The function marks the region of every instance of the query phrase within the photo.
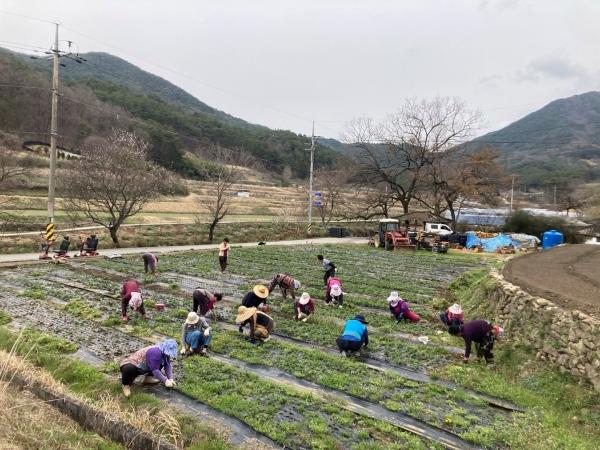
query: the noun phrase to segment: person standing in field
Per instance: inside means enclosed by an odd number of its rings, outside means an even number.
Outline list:
[[[219,246],[219,260],[220,268],[221,272],[224,272],[227,266],[228,253],[230,248],[229,245],[229,240],[226,236],[222,241]]]
[[[142,258],[144,263],[144,269],[145,273],[148,273],[149,268],[151,272],[154,276],[156,270],[158,259],[155,255],[149,252],[143,254]]]

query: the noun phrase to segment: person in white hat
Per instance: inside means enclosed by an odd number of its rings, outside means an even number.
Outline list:
[[[422,318],[414,312],[410,310],[408,302],[407,302],[400,297],[397,291],[392,291],[387,299],[390,311],[398,323],[403,319],[407,319],[413,322],[417,322]]]
[[[325,294],[325,300],[326,304],[330,304],[339,305],[340,309],[342,307],[343,301],[342,281],[338,278],[334,277],[330,277],[327,282],[327,286]]]
[[[464,314],[460,305],[456,303],[449,307],[439,315],[440,319],[445,325],[450,326],[453,324],[457,324],[460,325],[464,323]]]
[[[182,327],[182,345],[181,354],[184,355],[189,353],[207,355],[207,348],[212,338],[211,328],[207,320],[204,316],[200,316],[195,312],[191,311],[188,315]]]
[[[295,316],[295,320],[300,320],[305,323],[311,315],[314,314],[315,308],[315,300],[311,298],[307,292],[304,292],[299,299],[295,301],[294,308]]]
[[[247,323],[250,328],[250,332],[248,338],[252,344],[256,344],[259,340],[263,342],[268,341],[275,326],[275,323],[271,317],[254,307],[248,307],[241,305],[238,309],[238,313],[235,320],[239,327],[240,332],[243,332],[243,328]]]
[[[288,291],[290,293],[292,300],[295,300],[295,290],[300,288],[301,283],[289,274],[283,273],[277,273],[272,279],[268,287],[269,295],[278,285],[281,290],[283,298],[286,299]]]
[[[143,300],[139,284],[134,278],[127,278],[123,283],[121,291],[121,320],[125,322],[129,320],[127,313],[128,307],[140,313],[144,319],[149,319],[145,311]]]

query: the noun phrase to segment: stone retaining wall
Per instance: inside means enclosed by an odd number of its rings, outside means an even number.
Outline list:
[[[537,352],[535,357],[548,361],[557,366],[561,372],[567,372],[584,378],[590,381],[596,390],[600,391],[600,320],[576,310],[564,309],[545,299],[533,296],[507,281],[497,270],[493,269],[490,273],[494,286],[486,293],[494,308],[496,320],[504,326],[512,340],[533,347]]]

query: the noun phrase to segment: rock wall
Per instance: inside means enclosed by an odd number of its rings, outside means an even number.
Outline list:
[[[533,296],[505,280],[495,268],[490,273],[493,283],[485,295],[494,307],[496,320],[504,326],[511,339],[535,349],[537,358],[548,361],[558,367],[561,372],[567,372],[589,380],[597,391],[600,391],[600,320],[576,310],[564,309],[545,299]]]

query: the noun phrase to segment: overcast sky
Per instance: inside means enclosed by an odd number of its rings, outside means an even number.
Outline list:
[[[230,0],[112,0],[94,1],[0,0],[0,10],[62,22],[61,39],[74,40],[82,51],[106,51],[123,58],[182,87],[207,104],[254,123],[310,134],[311,120],[315,119],[317,135],[338,138],[348,120],[360,116],[382,117],[398,108],[406,97],[458,96],[483,114],[485,123],[479,134],[502,127],[557,98],[600,89],[600,59],[597,52],[600,41],[600,0]],[[0,12],[0,46],[29,45],[49,47],[53,38],[53,25]]]

